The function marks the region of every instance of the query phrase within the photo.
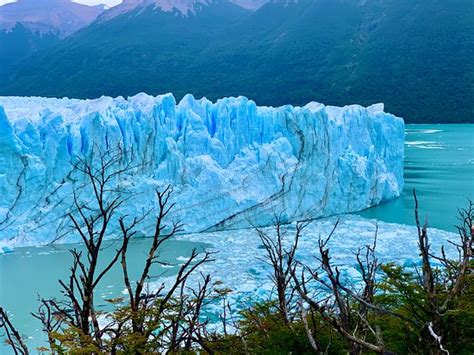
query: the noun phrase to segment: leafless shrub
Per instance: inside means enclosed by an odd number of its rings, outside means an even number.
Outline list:
[[[298,246],[299,240],[304,229],[308,226],[309,222],[297,222],[294,236],[291,243],[286,243],[288,236],[288,230],[284,227],[281,219],[276,216],[274,225],[275,235],[268,234],[265,230],[258,228],[256,230],[267,255],[262,260],[270,266],[272,271],[270,278],[276,291],[278,302],[278,310],[281,317],[287,325],[290,325],[294,317],[292,316],[294,308],[296,307],[295,297],[296,289],[291,285],[292,273],[294,273],[296,265],[295,260],[295,256]]]

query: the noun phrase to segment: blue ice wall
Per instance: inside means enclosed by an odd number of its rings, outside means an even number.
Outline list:
[[[78,155],[93,161],[97,150],[108,151],[121,147],[124,152],[121,164],[132,162],[136,168],[124,174],[115,183],[131,196],[121,214],[138,215],[155,206],[153,190],[169,182],[174,186],[175,211],[172,217],[183,222],[187,232],[236,228],[270,224],[276,214],[289,221],[361,210],[399,196],[403,186],[403,157],[404,125],[403,120],[385,112],[381,103],[367,108],[355,105],[340,108],[311,103],[303,107],[284,106],[279,108],[261,107],[244,97],[221,99],[214,103],[205,99],[196,100],[190,94],[179,102],[170,94],[155,97],[140,94],[127,99],[104,97],[94,100],[0,97],[0,240],[8,240],[13,244],[41,244],[49,242],[62,233],[68,242],[75,238],[67,229],[66,213],[73,210],[71,192],[84,182],[71,174],[71,163]],[[145,235],[150,227],[145,223],[142,228]]]

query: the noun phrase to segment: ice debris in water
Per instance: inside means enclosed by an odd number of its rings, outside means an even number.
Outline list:
[[[195,234],[182,236],[178,236],[178,240],[192,241],[212,244],[211,251],[218,253],[212,256],[216,260],[203,266],[198,271],[212,276],[214,280],[222,281],[222,286],[233,290],[229,296],[229,301],[235,314],[244,307],[254,302],[267,300],[274,290],[270,278],[272,270],[265,260],[266,251],[261,246],[260,240],[253,228],[244,230]],[[367,245],[372,245],[377,227],[377,240],[376,255],[380,263],[394,262],[410,268],[420,264],[417,231],[415,226],[411,226],[366,219],[357,216],[347,215],[342,216],[333,236],[328,245],[334,265],[338,265],[346,282],[357,283],[361,278],[354,254],[359,248],[363,248]],[[324,237],[329,235],[337,219],[336,217],[330,217],[312,222],[303,232],[299,244],[297,255],[297,260],[311,267],[317,266],[315,258],[318,254],[317,244],[319,236]],[[435,255],[441,251],[441,246],[445,246],[448,257],[456,257],[456,250],[447,241],[455,241],[458,236],[450,232],[429,228],[431,250]],[[285,239],[286,243],[291,243],[294,237],[294,224],[286,227],[289,230]],[[197,285],[199,279],[199,273],[195,273],[190,281],[189,286]],[[221,310],[221,304],[212,306],[209,311],[218,315]],[[271,226],[264,230],[270,235],[275,234]],[[165,280],[161,280],[156,284],[161,284]]]

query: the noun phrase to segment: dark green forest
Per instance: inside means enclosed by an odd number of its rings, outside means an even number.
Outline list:
[[[216,99],[225,96],[246,95],[261,105],[303,105],[310,101],[317,101],[330,105],[385,103],[387,111],[402,117],[409,123],[432,122],[474,122],[474,30],[474,4],[468,0],[369,0],[305,0],[296,2],[277,1],[269,3],[256,12],[250,12],[225,1],[199,7],[194,14],[165,13],[149,7],[145,10],[140,8],[107,21],[99,20],[54,47],[19,62],[0,86],[0,95],[30,95],[93,98],[103,95],[126,96],[144,92],[155,95],[172,91],[179,100],[186,93]]]
[[[43,51],[52,47],[60,42],[59,36],[54,33],[40,33],[27,28],[21,24],[18,24],[10,30],[0,30],[0,80],[8,76],[15,64],[24,60],[33,54],[39,51]]]

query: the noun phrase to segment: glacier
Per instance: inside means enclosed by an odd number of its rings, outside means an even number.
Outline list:
[[[358,211],[399,196],[403,186],[404,121],[400,118],[384,112],[384,105],[333,107],[314,102],[305,106],[259,107],[255,102],[244,97],[223,98],[214,102],[187,95],[178,103],[171,93],[154,97],[142,93],[126,99],[106,97],[92,100],[14,97],[0,97],[0,247],[47,244],[63,234],[62,242],[77,242],[77,236],[64,232],[69,224],[65,214],[73,210],[72,191],[83,182],[71,177],[72,163],[77,156],[93,161],[97,150],[106,151],[120,147],[123,151],[122,163],[136,162],[137,168],[123,174],[116,184],[130,192],[123,214],[139,215],[155,207],[154,190],[169,184],[173,185],[174,218],[184,223],[186,233],[215,231],[269,225],[277,215],[284,221],[290,222]],[[142,234],[148,234],[152,225],[142,225]]]

